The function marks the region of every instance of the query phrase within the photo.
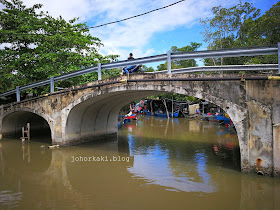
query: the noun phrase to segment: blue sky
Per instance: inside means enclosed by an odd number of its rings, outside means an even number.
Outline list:
[[[221,5],[225,7],[235,6],[240,0],[186,0],[182,2],[166,9],[161,10],[130,20],[120,23],[90,30],[91,34],[96,37],[100,38],[104,46],[99,50],[103,55],[110,54],[116,54],[120,55],[120,60],[125,60],[130,52],[134,52],[134,58],[155,55],[165,53],[173,46],[181,47],[187,45],[191,42],[198,42],[203,44],[200,50],[206,49],[206,43],[203,43],[203,38],[201,34],[203,29],[198,22],[201,17],[203,19],[211,15],[211,7]],[[60,15],[65,19],[69,20],[75,17],[79,17],[81,22],[87,22],[88,26],[92,26],[118,20],[136,15],[174,3],[179,0],[129,0],[131,1],[123,0],[22,0],[26,5],[30,6],[36,3],[41,3],[45,6],[41,10],[48,11],[52,16],[57,17]],[[269,9],[272,5],[276,4],[279,0],[247,0],[255,6],[260,9],[263,13]]]

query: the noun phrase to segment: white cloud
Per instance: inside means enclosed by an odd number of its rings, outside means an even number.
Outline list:
[[[157,52],[157,49],[150,51],[144,49],[154,35],[161,32],[174,30],[179,27],[189,27],[200,18],[205,18],[210,12],[210,8],[218,4],[218,1],[200,0],[188,0],[168,8],[158,11],[117,24],[107,26],[91,30],[93,35],[102,38],[101,39],[105,46],[102,50],[106,55],[112,48],[119,49],[116,52],[121,55],[121,58],[127,57],[129,51],[137,49],[138,58],[148,54],[148,52]],[[105,4],[103,5],[101,0],[97,0],[98,6],[96,12],[101,11],[105,11],[102,20],[96,23],[99,24],[122,19],[146,12],[159,7],[165,6],[174,2],[173,0],[163,1],[149,1],[137,0],[124,3],[123,0],[120,1],[118,6]]]
[[[38,3],[43,4],[43,6],[40,10],[47,11],[48,11],[50,15],[54,17],[58,17],[61,15],[64,19],[68,20],[72,19],[76,17],[80,17],[80,21],[86,21],[88,16],[90,16],[91,9],[91,0],[23,0],[24,4],[25,4],[29,7],[33,5]]]
[[[158,49],[146,48],[150,41],[156,34],[174,30],[180,27],[189,27],[196,23],[199,18],[205,18],[209,14],[212,7],[220,4],[224,5],[230,3],[231,5],[235,4],[237,0],[230,1],[224,0],[187,0],[171,7],[129,20],[120,23],[94,29],[91,29],[91,34],[96,37],[100,38],[104,45],[101,49],[102,54],[107,54],[112,53],[121,55],[121,59],[126,59],[129,52],[134,52],[139,57],[152,55],[154,53],[158,53]],[[123,0],[64,0],[23,0],[26,5],[30,6],[36,3],[41,3],[45,6],[42,9],[49,12],[52,16],[57,17],[60,15],[65,19],[69,20],[75,17],[80,17],[80,22],[88,22],[89,26],[97,25],[126,18],[136,15],[158,8],[174,3],[177,0],[159,0],[155,1],[145,0],[135,0],[131,1]]]

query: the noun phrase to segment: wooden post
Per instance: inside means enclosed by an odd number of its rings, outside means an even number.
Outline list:
[[[27,123],[27,134],[28,142],[30,142],[30,123]]]
[[[22,128],[22,138],[26,137],[25,136],[25,130],[23,126]]]
[[[204,114],[204,103],[201,104],[203,104],[203,108],[201,109],[203,109],[202,113]]]
[[[151,104],[150,102],[151,110],[151,116],[155,115],[153,113],[153,109],[152,105],[153,99],[151,99]]]
[[[27,141],[30,142],[30,123],[27,123],[27,127],[25,131],[25,127],[22,127],[22,135],[21,139],[24,144],[25,139],[29,140]],[[25,135],[26,133],[26,137]]]
[[[174,114],[173,101],[173,96],[172,98],[172,119]]]
[[[166,103],[166,102],[165,98],[163,101],[166,111],[168,119],[169,118],[169,114]]]

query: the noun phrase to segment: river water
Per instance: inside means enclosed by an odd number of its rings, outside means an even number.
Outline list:
[[[247,209],[280,209],[280,179],[240,173],[240,157],[238,141],[236,134],[222,125],[193,119],[171,119],[143,116],[139,116],[137,120],[124,125],[119,131],[117,136],[108,138],[98,142],[71,147],[55,149],[39,149],[42,144],[48,145],[50,140],[41,138],[32,140],[30,144],[21,145],[20,140],[10,139],[3,139],[0,143],[0,209],[9,209],[13,208],[22,209]]]

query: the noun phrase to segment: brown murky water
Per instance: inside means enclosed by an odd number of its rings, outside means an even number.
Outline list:
[[[42,139],[23,145],[19,140],[5,139],[0,142],[0,209],[16,208],[21,209],[247,209],[280,209],[280,180],[272,178],[240,173],[240,157],[237,136],[228,129],[223,126],[209,122],[201,122],[200,120],[170,119],[140,116],[138,120],[125,125],[119,130],[118,137],[99,142],[72,147],[49,150],[41,150]]]

